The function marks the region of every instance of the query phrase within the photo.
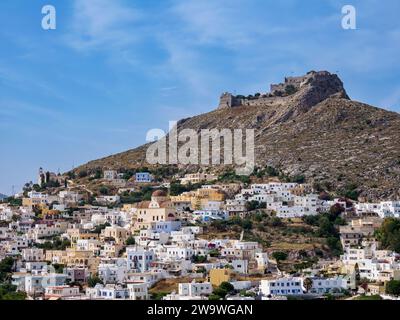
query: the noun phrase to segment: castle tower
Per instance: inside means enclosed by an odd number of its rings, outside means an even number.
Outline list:
[[[38,173],[38,184],[41,185],[47,181],[45,181],[46,179],[45,174],[43,169],[44,168],[40,167]]]
[[[227,92],[226,92],[221,95],[218,109],[230,108],[234,105],[233,104],[234,99],[232,94]]]

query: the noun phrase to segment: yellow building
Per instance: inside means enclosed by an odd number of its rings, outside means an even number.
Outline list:
[[[52,263],[56,263],[71,267],[88,267],[89,271],[93,273],[97,272],[97,269],[100,262],[100,258],[93,256],[93,251],[78,251],[69,248],[64,251],[62,250],[46,250],[45,254],[46,260]]]
[[[221,191],[217,189],[207,188],[202,188],[195,191],[185,192],[180,195],[171,197],[171,203],[187,202],[191,202],[191,208],[195,210],[199,210],[210,201],[221,202],[225,200],[225,194]]]
[[[368,285],[368,293],[370,293],[372,295],[378,295],[385,294],[386,288],[384,283],[371,283],[369,284]]]
[[[195,184],[203,182],[212,181],[216,180],[218,177],[214,175],[205,173],[195,173],[193,174],[186,174],[181,180],[181,184],[183,184],[183,185],[191,183],[191,184]]]
[[[121,244],[125,243],[128,238],[130,234],[129,231],[119,226],[109,226],[104,229],[101,232],[100,238],[103,240],[107,238],[113,238],[117,244]]]
[[[164,191],[158,190],[153,193],[151,201],[144,201],[137,204],[137,209],[136,214],[133,218],[134,231],[144,229],[149,229],[154,222],[169,221],[174,221],[176,218],[176,213],[175,208],[172,203],[168,198]]]
[[[304,196],[312,192],[312,186],[308,184],[300,184],[302,185],[298,185],[291,189],[290,188],[290,192],[294,195],[299,196]]]
[[[218,286],[223,282],[229,282],[231,279],[232,274],[232,270],[230,269],[211,269],[209,274],[210,282],[213,286]]]
[[[125,212],[129,212],[135,209],[136,207],[137,209],[137,204],[124,204],[121,210],[121,211]]]
[[[35,206],[41,206],[42,208],[46,208],[47,206],[47,199],[43,198],[23,198],[22,201],[22,206],[31,208]]]
[[[75,244],[79,238],[80,236],[80,229],[78,228],[70,228],[69,230],[68,228],[66,232],[70,239],[72,244]]]
[[[79,240],[99,240],[99,235],[96,233],[82,233],[80,228],[71,228],[66,231],[66,232],[69,237],[70,237],[71,243],[71,247],[74,248],[76,247],[76,242]]]

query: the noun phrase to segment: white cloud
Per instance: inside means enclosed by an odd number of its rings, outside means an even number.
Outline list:
[[[119,48],[133,43],[139,37],[140,32],[134,28],[135,24],[142,18],[142,14],[137,9],[133,9],[120,0],[115,0],[111,1],[105,0],[75,0],[73,6],[73,16],[70,31],[66,37],[67,43],[74,48],[80,50],[98,48],[111,49],[116,47]]]
[[[288,27],[276,26],[267,23],[265,13],[259,12],[255,10],[251,10],[245,14],[247,7],[253,7],[252,1],[244,5],[242,1],[232,0],[208,1],[186,0],[184,1],[177,1],[175,5],[171,8],[171,12],[177,16],[185,25],[184,29],[186,33],[190,33],[195,38],[187,37],[199,44],[217,44],[235,48],[239,46],[254,43],[258,37],[282,33],[288,31]]]

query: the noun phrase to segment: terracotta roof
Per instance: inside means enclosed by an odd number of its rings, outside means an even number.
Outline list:
[[[157,191],[153,192],[152,196],[155,197],[166,197],[167,195],[167,193],[165,191],[161,190],[155,190]]]
[[[137,204],[137,208],[140,209],[144,209],[149,208],[149,206],[151,202],[149,201],[143,201],[138,203]]]

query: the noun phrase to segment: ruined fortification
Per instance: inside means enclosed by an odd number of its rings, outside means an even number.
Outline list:
[[[286,77],[283,83],[277,84],[271,84],[269,92],[253,96],[236,96],[228,92],[223,93],[220,98],[219,109],[243,106],[259,106],[263,105],[268,106],[285,103],[289,100],[298,99],[300,107],[318,103],[333,95],[344,98],[348,98],[343,86],[342,82],[336,74],[332,74],[326,71],[309,71],[306,75],[297,77]]]

